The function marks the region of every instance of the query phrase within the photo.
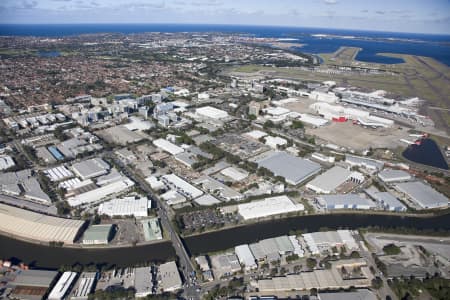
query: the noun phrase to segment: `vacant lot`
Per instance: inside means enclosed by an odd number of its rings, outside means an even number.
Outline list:
[[[344,123],[332,123],[329,125],[313,129],[314,128],[307,128],[306,133],[310,135],[314,135],[319,138],[329,142],[340,146],[357,150],[362,150],[370,148],[368,147],[377,148],[388,148],[392,149],[400,146],[405,147],[404,143],[400,142],[400,139],[404,138],[408,138],[408,133],[406,129],[399,129],[395,126],[391,128],[375,129],[367,128],[357,125],[353,125],[351,121]]]

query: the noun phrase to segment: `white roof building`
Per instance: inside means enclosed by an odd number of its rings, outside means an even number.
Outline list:
[[[274,116],[281,116],[289,113],[290,111],[289,109],[281,107],[277,106],[279,107],[270,107],[263,109],[263,113],[264,112],[267,114]]]
[[[57,167],[46,170],[44,172],[50,179],[50,180],[54,182],[62,180],[69,178],[73,176],[73,173],[63,165]]]
[[[266,198],[262,200],[256,200],[251,202],[238,205],[238,211],[241,216],[246,220],[265,217],[273,215],[281,214],[298,211],[304,211],[304,205],[295,203],[290,199],[286,195],[281,196]]]
[[[243,244],[235,247],[235,252],[239,260],[240,264],[244,266],[246,270],[249,270],[257,268],[257,265],[255,261],[255,258],[252,253],[248,245],[247,244]]]
[[[185,197],[176,191],[174,190],[170,190],[165,193],[159,196],[166,201],[168,205],[175,205],[183,203],[187,201],[186,197]]]
[[[274,136],[268,136],[266,137],[265,138],[265,144],[274,149],[277,149],[278,146],[282,146],[287,144],[287,140],[283,138]]]
[[[150,185],[153,190],[159,190],[165,187],[164,183],[155,176],[150,176],[145,179],[148,184]]]
[[[59,300],[64,299],[69,290],[77,275],[77,273],[73,272],[64,272],[54,287],[51,291],[48,297],[49,300]]]
[[[9,168],[15,165],[15,163],[11,156],[1,156],[0,159],[0,170],[4,170]]]
[[[78,285],[74,288],[74,291],[71,297],[71,300],[87,300],[89,295],[92,291],[97,276],[97,272],[83,272],[80,277],[78,281]]]
[[[363,167],[371,171],[375,171],[380,170],[383,168],[384,164],[383,162],[376,160],[368,158],[350,155],[346,155],[346,157],[345,162],[349,164],[350,166],[354,166]]]
[[[203,193],[203,192],[187,182],[176,175],[174,174],[169,174],[161,177],[163,182],[174,188],[178,192],[188,198],[196,198],[204,194]]]
[[[227,112],[210,106],[204,106],[206,107],[197,108],[196,110],[196,114],[202,117],[219,120],[227,118],[229,116]]]
[[[254,139],[255,140],[259,140],[259,139],[268,135],[267,133],[259,130],[254,130],[243,134],[243,136]]]
[[[220,172],[221,174],[230,178],[234,181],[239,181],[243,180],[249,176],[249,174],[247,171],[240,169],[232,167],[229,167],[224,169]]]
[[[137,199],[134,197],[125,197],[111,200],[103,203],[99,205],[98,212],[99,216],[100,215],[104,214],[112,217],[117,216],[127,216],[144,217],[148,216],[148,209],[151,208],[151,201],[146,197],[142,197]]]
[[[209,206],[222,203],[218,199],[209,194],[204,194],[204,195],[197,198],[193,201],[195,202],[199,205],[204,206]]]
[[[348,250],[352,251],[358,249],[358,245],[354,238],[349,230],[339,230],[335,231],[317,232],[302,234],[302,236],[306,243],[310,252],[314,255],[320,254],[325,251],[330,251],[332,247],[340,247],[345,246]]]
[[[164,151],[165,151],[173,155],[175,155],[184,152],[184,149],[164,139],[158,139],[153,141],[153,144]]]
[[[322,193],[327,194],[332,193],[335,189],[341,185],[349,179],[352,173],[351,171],[338,166],[334,166],[334,167],[321,174],[315,178],[306,185],[307,188],[317,193]]]
[[[323,118],[318,117],[310,115],[311,114],[299,114],[299,115],[298,119],[302,122],[316,127],[324,126],[324,125],[328,124],[329,121]]]
[[[134,182],[127,178],[123,178],[123,179],[100,187],[96,189],[80,194],[70,198],[67,200],[70,206],[74,207],[85,204],[89,204],[94,203],[101,200],[106,197],[113,194],[118,193],[127,189],[134,185]]]

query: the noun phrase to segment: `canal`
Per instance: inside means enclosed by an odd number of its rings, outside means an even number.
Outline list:
[[[170,242],[166,242],[150,244],[139,246],[132,246],[125,248],[88,249],[76,248],[52,247],[25,242],[4,236],[0,236],[0,259],[7,259],[19,262],[23,262],[32,267],[56,269],[63,265],[73,265],[78,263],[85,265],[94,264],[100,266],[114,266],[123,267],[133,265],[137,265],[149,262],[165,261],[169,259],[175,258],[175,252]]]
[[[243,243],[251,243],[263,239],[277,236],[287,234],[292,230],[301,230],[305,232],[314,232],[324,228],[335,229],[343,228],[354,229],[371,226],[390,227],[404,227],[413,228],[421,230],[450,230],[450,215],[445,215],[427,218],[413,217],[404,217],[392,215],[375,215],[353,214],[335,214],[331,215],[319,215],[303,216],[281,219],[249,225],[211,233],[188,237],[184,241],[192,255],[218,251],[230,248]]]
[[[228,249],[240,244],[255,242],[262,239],[288,234],[292,230],[299,230],[311,232],[320,230],[325,227],[331,229],[347,228],[352,229],[371,226],[390,227],[404,227],[422,230],[450,230],[450,214],[425,218],[417,217],[406,217],[390,215],[338,214],[320,215],[302,216],[273,220],[240,227],[188,237],[183,240],[189,253],[194,255]],[[72,265],[78,263],[86,265],[91,264],[111,266],[115,265],[120,267],[141,264],[147,262],[154,262],[163,261],[175,258],[175,252],[170,242],[166,242],[125,248],[93,249],[87,249],[52,247],[28,243],[0,235],[0,259],[13,259],[17,261],[22,261],[34,267],[51,268],[57,268],[62,265]]]

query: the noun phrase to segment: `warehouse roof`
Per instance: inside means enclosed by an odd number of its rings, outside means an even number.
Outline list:
[[[0,159],[0,170],[4,170],[9,168],[15,165],[15,163],[11,156],[1,156]]]
[[[11,285],[18,286],[23,286],[44,287],[49,287],[59,272],[54,271],[38,270],[20,270],[18,274],[14,280],[10,282]]]
[[[132,215],[136,217],[143,217],[148,215],[148,210],[151,206],[151,201],[146,197],[142,197],[137,199],[134,197],[126,197],[124,198],[114,199],[100,204],[98,211],[99,215],[104,214],[111,216],[128,216]]]
[[[243,244],[235,247],[235,252],[238,257],[240,263],[246,267],[247,268],[254,268],[258,265],[256,265],[255,258],[252,253],[248,245],[247,244]]]
[[[356,165],[366,167],[364,168],[380,170],[383,168],[383,162],[372,159],[361,157],[350,155],[346,155],[346,162],[352,165]]]
[[[94,158],[76,163],[72,165],[72,169],[73,169],[75,173],[83,179],[87,179],[99,176],[107,173],[107,170],[111,169],[110,168],[110,166],[104,161],[100,158]]]
[[[322,174],[321,174],[307,184],[306,187],[311,189],[319,193],[331,193],[348,179],[351,173],[352,172],[339,166],[335,166]]]
[[[56,284],[51,291],[48,297],[49,300],[58,299],[63,299],[64,297],[67,293],[71,285],[75,279],[78,273],[74,272],[64,272],[57,282]]]
[[[280,237],[271,238],[262,240],[256,243],[250,244],[250,248],[252,252],[256,259],[260,260],[266,258],[266,257],[275,253],[278,254],[283,254],[294,250],[294,246],[291,241],[291,239],[287,236],[278,236]]]
[[[238,205],[238,209],[239,213],[245,220],[264,217],[278,214],[282,214],[291,212],[304,210],[304,206],[301,204],[297,204],[287,197],[288,196],[282,196],[272,197],[261,200],[256,200],[251,202]]]
[[[49,216],[6,205],[0,203],[0,231],[1,231],[24,238],[28,238],[45,242],[56,241],[60,241],[65,243],[72,244],[80,231],[82,226],[86,222],[77,220],[67,219]]]
[[[228,117],[228,113],[225,111],[209,106],[204,106],[206,107],[201,107],[196,109],[196,113],[203,116],[210,118],[217,119],[223,119]]]
[[[230,167],[223,169],[220,173],[234,180],[235,181],[240,181],[248,177],[249,175],[250,174],[246,171],[242,169],[233,167]]]
[[[109,237],[112,229],[113,228],[113,224],[104,224],[102,225],[93,225],[88,228],[85,232],[83,236],[83,240],[93,241],[97,240],[100,241],[104,240],[108,240]]]
[[[365,190],[366,193],[371,197],[377,201],[383,204],[384,207],[390,209],[394,208],[402,210],[406,210],[406,206],[393,195],[391,193],[387,192],[379,192],[376,190],[374,190],[371,188]]]
[[[433,189],[433,188],[419,181],[413,182],[400,183],[396,185],[397,189],[406,194],[423,208],[428,208],[447,207],[449,201],[447,197]]]
[[[240,193],[231,188],[215,179],[208,176],[201,176],[201,177],[195,180],[194,183],[197,184],[202,185],[202,188],[206,190],[223,198],[228,201],[233,200],[241,200],[244,196]]]
[[[411,179],[411,175],[403,170],[385,169],[378,174],[378,176],[382,181],[387,182],[403,181],[407,181]]]
[[[160,225],[159,220],[157,217],[149,219],[143,220],[142,219],[141,223],[143,226],[144,232],[144,236],[146,240],[147,241],[158,240],[162,239],[162,234]]]
[[[374,300],[378,299],[375,295],[374,293],[369,290],[365,289],[360,289],[362,290],[340,292],[336,292],[320,293],[319,295],[319,299],[322,300]]]
[[[175,155],[184,152],[184,149],[164,139],[158,139],[153,141],[153,144],[159,148],[173,155]]]
[[[345,206],[350,208],[350,207],[354,206],[375,207],[374,203],[368,199],[362,197],[357,194],[336,194],[334,195],[323,195],[317,198],[319,202],[324,204],[327,206]]]
[[[203,192],[187,182],[176,175],[174,174],[170,174],[162,176],[162,180],[170,185],[173,185],[176,189],[177,191],[181,193],[185,196],[192,198],[196,198],[202,195],[204,193]]]
[[[69,178],[73,176],[73,173],[69,170],[63,165],[56,167],[44,171],[45,174],[49,177],[51,181],[59,181],[64,179]]]
[[[221,201],[220,201],[211,195],[209,194],[204,194],[204,195],[197,198],[194,201],[198,204],[202,206],[210,206],[212,205],[221,203]]]
[[[266,168],[273,172],[277,176],[281,176],[285,178],[287,182],[291,184],[296,185],[313,175],[320,171],[321,168],[320,165],[314,162],[296,157],[287,153],[288,152],[281,151],[279,152],[274,152],[273,154],[258,161],[257,160],[258,165]]]
[[[267,133],[259,130],[254,130],[243,134],[243,136],[251,138],[257,140],[260,138],[264,137],[268,135]]]
[[[114,182],[86,192],[77,195],[68,199],[69,205],[73,207],[85,204],[93,203],[113,194],[118,193],[125,190],[134,185],[134,182],[129,179],[125,177],[122,180]]]

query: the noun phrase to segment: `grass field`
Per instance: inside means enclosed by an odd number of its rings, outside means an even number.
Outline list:
[[[320,68],[325,69],[331,66],[345,66],[360,67],[385,71],[386,73],[373,75],[339,74],[331,74],[302,70],[298,68],[279,68],[254,65],[247,65],[234,68],[230,72],[245,73],[256,73],[253,75],[262,75],[288,78],[296,80],[317,81],[333,80],[342,86],[350,85],[367,90],[385,90],[393,97],[418,97],[427,101],[421,112],[434,120],[437,128],[450,132],[450,68],[432,58],[412,55],[382,53],[378,54],[401,58],[406,62],[398,64],[383,64],[362,62],[354,60],[359,48],[340,48],[336,53],[320,54],[324,61]]]

